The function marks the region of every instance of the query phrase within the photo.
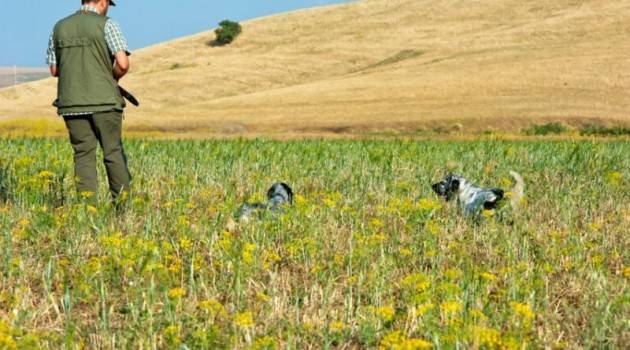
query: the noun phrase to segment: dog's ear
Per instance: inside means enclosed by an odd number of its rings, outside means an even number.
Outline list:
[[[293,205],[293,192],[291,188],[288,184],[284,183],[281,183],[281,186],[284,188],[288,195],[289,204]]]
[[[460,182],[460,180],[456,178],[452,178],[451,176],[450,184],[449,182],[451,191],[456,192],[459,190]]]
[[[497,199],[495,200],[498,200],[496,201],[504,199],[505,193],[502,189],[496,188],[490,189],[490,191],[495,195]]]

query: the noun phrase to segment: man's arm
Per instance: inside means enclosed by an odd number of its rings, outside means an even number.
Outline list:
[[[115,54],[115,64],[113,68],[113,72],[115,80],[120,80],[129,70],[129,59],[127,53],[124,51],[120,51]]]
[[[50,72],[53,77],[58,77],[58,73],[59,74],[57,65],[55,48],[54,44],[53,35],[51,34],[49,38],[48,48],[47,51],[46,62],[50,68]]]
[[[118,23],[110,19],[109,19],[105,26],[105,37],[110,53],[115,57],[115,64],[113,68],[113,74],[115,79],[118,80],[122,78],[129,70],[128,46],[126,40]]]

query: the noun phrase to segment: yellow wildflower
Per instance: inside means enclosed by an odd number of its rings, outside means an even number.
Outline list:
[[[413,253],[410,249],[406,248],[400,248],[399,251],[400,255],[404,257],[410,257],[414,254]]]
[[[353,276],[349,276],[346,281],[347,284],[350,285],[354,286],[355,285],[358,283],[358,276],[354,275]]]
[[[335,208],[336,204],[334,201],[328,198],[325,198],[323,201],[326,206],[330,208]]]
[[[535,316],[535,314],[529,305],[525,303],[514,302],[510,302],[510,305],[515,315],[519,318],[523,320],[525,324],[529,324],[533,319]]]
[[[271,265],[276,263],[282,260],[281,256],[274,251],[269,249],[268,249],[263,252],[262,257],[263,263],[263,267],[266,269],[270,268]]]
[[[256,295],[256,299],[261,302],[266,303],[270,301],[272,299],[268,295],[262,292],[257,292]]]
[[[430,349],[433,347],[432,343],[422,339],[414,338],[410,338],[406,340],[402,343],[402,347],[399,349],[406,350],[413,350]]]
[[[409,312],[415,317],[420,317],[424,315],[432,309],[435,307],[432,303],[424,303],[410,309]]]
[[[243,263],[250,265],[254,262],[253,253],[254,252],[256,248],[256,244],[250,243],[246,243],[243,248],[242,255],[242,259]]]
[[[112,235],[100,238],[100,240],[103,245],[104,246],[108,248],[119,248],[125,242],[122,238],[122,233],[119,233],[119,232]]]
[[[511,187],[513,183],[512,180],[512,179],[505,177],[501,179],[500,182],[501,187],[505,188],[507,187]]]
[[[430,285],[430,281],[428,277],[422,274],[416,273],[418,274],[412,274],[405,277],[401,282],[402,286],[408,288],[412,289],[416,291],[425,291]]]
[[[278,344],[276,340],[272,337],[268,336],[264,336],[266,337],[259,338],[254,341],[252,345],[252,349],[254,350],[265,349],[274,349],[278,348]]]
[[[16,168],[25,167],[32,165],[35,163],[35,160],[29,157],[20,157],[22,158],[17,158],[14,163],[14,164]]]
[[[199,308],[207,312],[212,316],[210,317],[214,317],[218,316],[221,317],[226,315],[226,312],[224,307],[221,303],[214,299],[208,299],[210,300],[205,300],[199,303]]]
[[[500,332],[494,329],[479,326],[475,326],[472,333],[476,343],[482,346],[486,346],[489,348],[498,348],[501,344],[501,337]]]
[[[253,320],[253,316],[252,312],[244,312],[240,313],[237,313],[234,318],[234,323],[238,326],[242,328],[250,328],[254,327],[255,324]]]
[[[307,202],[305,197],[299,194],[296,194],[294,200],[295,198],[295,201],[296,205],[300,206],[304,206]]]
[[[310,270],[309,270],[311,274],[316,274],[322,271],[323,270],[323,266],[319,264],[314,264],[316,265],[312,266]]]
[[[481,278],[482,278],[487,281],[492,281],[490,282],[497,280],[497,276],[491,273],[487,272],[483,272],[480,274]]]
[[[178,273],[181,271],[182,267],[182,260],[176,256],[172,255],[170,255],[167,257],[171,260],[171,264],[169,265],[168,266],[168,270],[174,273]]]
[[[119,196],[118,201],[122,203],[126,202],[129,197],[129,192],[127,191],[122,191]]]
[[[429,220],[426,224],[425,226],[428,232],[434,235],[437,235],[441,230],[440,226],[434,221],[433,220]]]
[[[55,174],[49,171],[45,170],[42,170],[38,175],[39,178],[44,179],[49,179],[53,177],[54,177]]]
[[[609,172],[607,175],[608,181],[611,185],[616,186],[622,185],[621,184],[623,179],[623,175],[622,173],[617,171],[612,171],[614,172]]]
[[[463,273],[461,270],[454,268],[450,268],[444,272],[445,277],[446,277],[450,280],[457,280],[462,277]]]
[[[182,250],[186,251],[190,250],[190,249],[192,245],[191,241],[185,238],[181,238],[179,244]]]
[[[133,204],[136,206],[140,206],[144,204],[144,199],[140,197],[135,197],[133,201]]]
[[[18,349],[17,343],[16,342],[10,334],[4,332],[0,332],[0,348],[9,350]]]
[[[392,320],[395,314],[395,309],[391,306],[382,306],[377,309],[377,314],[382,321],[388,322]]]
[[[96,194],[93,192],[88,191],[84,191],[79,193],[80,197],[84,200],[91,199]]]
[[[432,348],[432,343],[426,341],[421,339],[413,338],[408,338],[400,331],[394,331],[384,336],[379,345],[379,350],[413,350],[428,349]]]
[[[483,312],[483,311],[479,309],[474,308],[469,311],[471,316],[474,318],[482,320],[487,320],[488,318]]]
[[[371,220],[372,227],[373,226],[377,228],[381,228],[384,227],[384,224],[380,219],[376,218],[375,218]]]
[[[93,214],[97,213],[97,208],[91,205],[88,205],[87,204],[86,209],[89,213]]]
[[[379,347],[380,350],[396,349],[400,349],[402,344],[406,338],[401,331],[396,330],[384,336],[381,340]]]
[[[376,245],[378,245],[386,241],[388,237],[385,234],[381,233],[375,233],[377,234],[370,235],[367,239],[368,243],[373,246]]]
[[[333,260],[337,266],[341,267],[344,265],[345,259],[344,255],[340,254],[335,254],[333,258]]]
[[[187,216],[183,215],[182,215],[178,217],[178,224],[182,226],[189,226],[190,224],[190,222]]]
[[[590,259],[593,264],[597,266],[600,266],[604,260],[604,257],[600,254],[594,254]]]
[[[494,216],[495,215],[495,211],[491,210],[483,210],[481,213],[482,216],[486,218],[489,218]]]
[[[217,245],[225,251],[227,252],[231,249],[232,245],[232,235],[231,233],[226,231],[222,234],[222,238],[221,239],[217,241]]]
[[[176,325],[171,325],[167,327],[166,327],[163,332],[164,338],[171,344],[175,344],[177,345],[181,343],[181,339],[178,336],[178,335],[180,331],[180,327]]]
[[[169,289],[168,296],[169,298],[174,299],[180,298],[184,296],[186,293],[186,291],[182,288],[174,288],[170,290]]]
[[[445,301],[447,302],[443,302],[440,306],[440,308],[444,313],[449,314],[453,314],[462,311],[463,307],[461,303],[457,301]]]
[[[630,278],[630,266],[626,267],[623,271],[623,276],[627,278]]]
[[[418,208],[425,211],[432,211],[441,209],[443,207],[439,203],[432,199],[420,199],[417,205]]]
[[[329,327],[332,332],[341,332],[345,328],[343,322],[339,321],[334,321],[336,322],[332,322]]]

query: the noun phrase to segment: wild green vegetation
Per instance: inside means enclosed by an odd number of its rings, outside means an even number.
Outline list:
[[[549,123],[538,125],[534,125],[524,130],[525,134],[530,135],[540,135],[561,134],[570,130],[566,126],[561,123],[557,122],[549,122]]]
[[[583,125],[573,132],[574,135],[604,137],[619,137],[630,136],[630,127],[616,126],[610,127],[599,124],[594,124],[592,123]],[[547,122],[549,123],[534,125],[522,131],[527,135],[535,135],[540,136],[565,134],[572,131],[562,123],[558,122]]]
[[[630,127],[623,127],[619,126],[613,127],[606,127],[601,125],[593,124],[588,124],[580,129],[580,135],[597,136],[630,136]]]
[[[216,41],[219,45],[225,45],[230,43],[235,40],[235,39],[242,31],[241,25],[237,22],[232,21],[228,20],[224,20],[219,23],[219,28],[215,29]]]
[[[597,142],[515,142],[484,140],[466,142],[408,141],[131,141],[126,144],[135,186],[124,213],[115,213],[104,200],[97,206],[82,203],[72,191],[72,155],[66,139],[0,139],[0,239],[0,349],[59,348],[162,348],[183,349],[250,348],[256,349],[351,348],[409,349],[494,348],[621,348],[629,343],[630,219],[630,143],[623,141]],[[450,170],[465,175],[480,185],[511,187],[508,170],[520,171],[527,183],[525,200],[517,212],[504,207],[499,214],[486,213],[479,223],[462,217],[454,204],[445,204],[433,195],[429,185]],[[267,187],[276,180],[290,183],[297,194],[294,205],[279,215],[269,215],[248,224],[231,225],[228,220],[245,200],[262,200]],[[100,195],[108,193],[103,182]]]

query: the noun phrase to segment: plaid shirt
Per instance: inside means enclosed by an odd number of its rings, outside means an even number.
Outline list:
[[[118,23],[108,18],[104,28],[105,39],[111,55],[113,56],[117,53],[123,51],[128,51],[128,45],[126,40]],[[57,60],[53,34],[50,34],[46,58],[46,62],[50,67],[57,66]],[[86,5],[82,5],[79,11],[88,11],[98,13],[98,11],[94,6]],[[65,114],[64,116],[93,114],[91,113],[73,113],[71,114]]]

